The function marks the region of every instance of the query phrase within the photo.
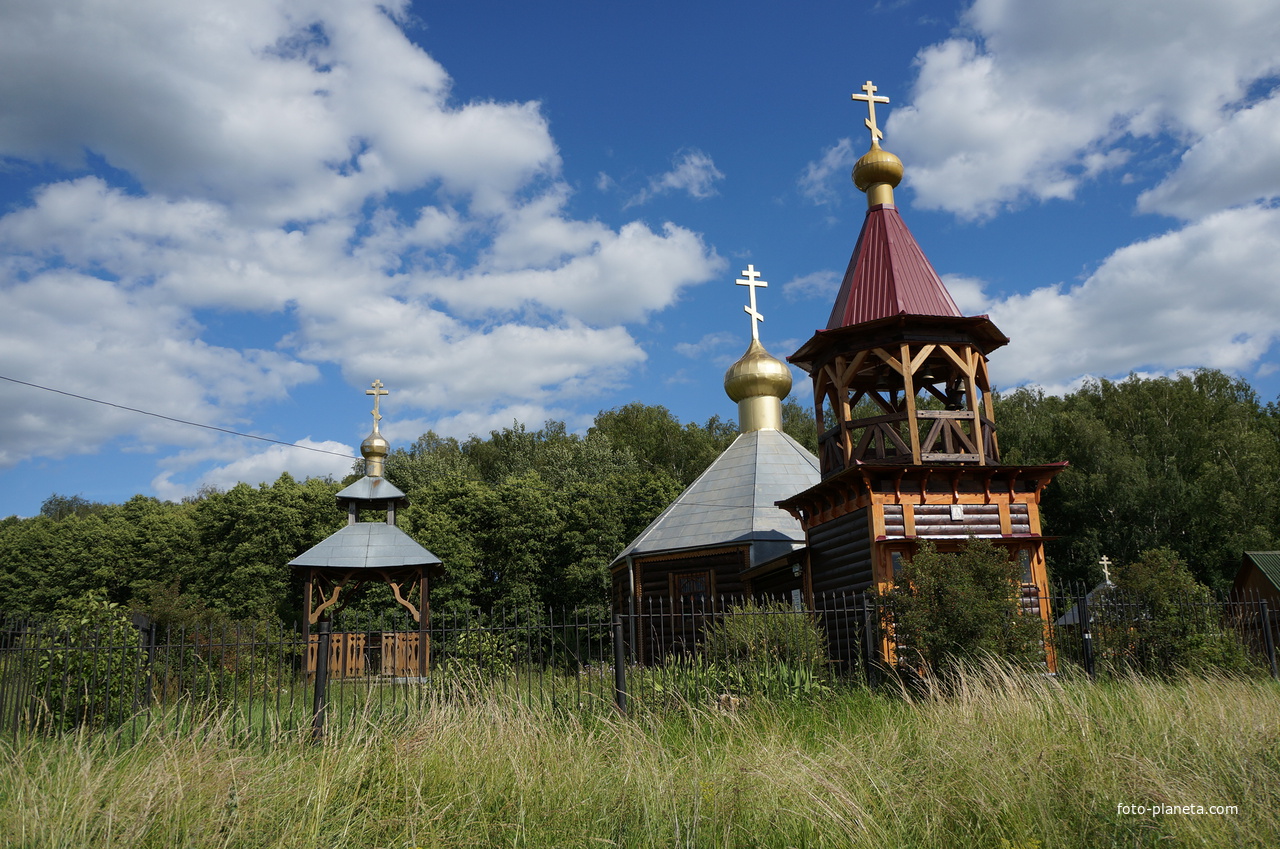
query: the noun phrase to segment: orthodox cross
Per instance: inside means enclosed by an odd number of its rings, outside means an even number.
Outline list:
[[[855,93],[851,95],[853,100],[865,101],[868,105],[869,117],[863,121],[871,133],[873,146],[878,146],[878,141],[883,138],[883,134],[876,124],[875,103],[889,103],[890,99],[885,96],[876,96],[877,87],[873,85],[871,81],[867,81],[861,88],[866,94],[860,95]]]
[[[1102,568],[1104,576],[1104,580],[1107,585],[1111,585],[1111,581],[1109,573],[1109,568],[1111,562],[1108,556],[1105,555],[1100,559],[1099,564]]]
[[[365,390],[365,394],[374,396],[374,408],[372,413],[374,421],[374,429],[377,430],[378,423],[382,417],[379,412],[379,401],[381,396],[389,395],[389,392],[383,388],[384,384],[377,378],[371,385],[371,389]]]
[[[758,280],[760,273],[754,269],[753,264],[749,264],[748,269],[741,272],[746,279],[739,279],[735,281],[737,285],[744,285],[749,287],[750,297],[750,306],[744,306],[744,311],[751,317],[753,338],[758,342],[758,322],[763,321],[765,317],[757,310],[756,293],[756,287],[767,287],[767,281]]]

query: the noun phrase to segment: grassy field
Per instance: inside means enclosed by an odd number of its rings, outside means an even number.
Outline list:
[[[732,710],[698,706],[625,720],[604,709],[570,713],[531,708],[484,696],[435,705],[393,723],[368,723],[314,746],[300,733],[265,746],[230,743],[215,724],[187,740],[152,734],[128,746],[101,736],[9,739],[0,744],[0,843],[15,847],[306,847],[591,847],[756,846],[979,847],[1280,846],[1280,687],[1271,681],[1204,679],[1175,682],[1065,683],[989,670],[969,675],[949,695],[852,692],[809,703],[745,703]],[[1235,814],[1123,813],[1117,806],[1236,806]]]

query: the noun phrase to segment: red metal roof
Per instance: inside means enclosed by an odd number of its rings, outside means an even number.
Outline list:
[[[859,324],[901,314],[961,317],[961,313],[894,206],[886,204],[869,209],[827,325],[827,330]]]

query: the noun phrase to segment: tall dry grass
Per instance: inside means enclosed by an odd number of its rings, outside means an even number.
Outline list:
[[[194,737],[179,740],[154,732],[128,745],[103,737],[26,738],[1,744],[5,766],[0,782],[0,837],[7,847],[321,847],[830,846],[1100,847],[1115,846],[1275,846],[1280,838],[1280,686],[1252,680],[1125,681],[1099,685],[1026,676],[989,665],[966,671],[944,691],[855,692],[808,704],[751,703],[731,712],[700,706],[628,720],[599,710],[578,715],[539,710],[481,695],[428,707],[395,723],[365,723],[316,747],[303,736],[283,737],[267,747],[235,744],[214,723]],[[1117,804],[1237,805],[1239,813],[1225,816],[1119,814]]]

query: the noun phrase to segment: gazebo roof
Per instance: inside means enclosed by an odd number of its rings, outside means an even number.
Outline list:
[[[784,432],[770,429],[743,433],[688,488],[615,558],[614,564],[628,556],[648,555],[742,543],[751,545],[750,566],[758,565],[802,547],[806,540],[800,522],[776,506],[775,502],[815,485],[821,477],[817,458]]]
[[[344,507],[351,502],[372,503],[382,503],[391,501],[400,502],[400,507],[407,503],[406,494],[381,476],[366,475],[338,492],[335,497],[339,506]]]
[[[441,565],[441,560],[416,542],[407,534],[395,526],[379,522],[367,522],[347,525],[290,562],[290,566],[299,568],[368,569],[372,570]]]
[[[903,314],[960,317],[961,313],[894,205],[881,203],[868,209],[860,234],[827,324],[829,330]]]

